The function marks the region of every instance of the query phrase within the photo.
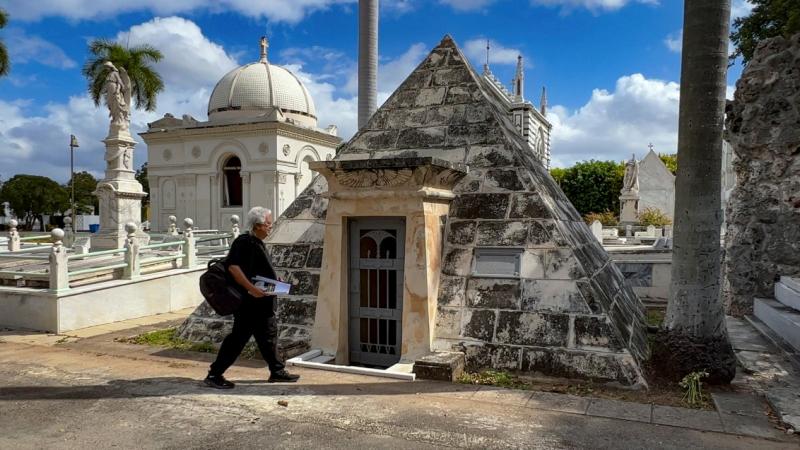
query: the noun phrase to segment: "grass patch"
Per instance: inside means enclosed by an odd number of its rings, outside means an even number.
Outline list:
[[[663,309],[650,308],[652,309],[647,309],[646,314],[646,319],[648,326],[661,327],[667,312]]]
[[[165,329],[153,331],[129,338],[125,338],[119,339],[120,342],[169,348],[178,350],[204,352],[205,353],[213,353],[217,351],[214,345],[209,342],[198,343],[179,338],[177,334],[177,328],[174,327]]]
[[[193,342],[178,337],[177,328],[173,327],[154,331],[128,338],[118,338],[117,341],[132,344],[152,346],[184,351],[192,351],[206,353],[216,353],[217,349],[211,342]],[[254,359],[259,357],[257,346],[252,342],[248,342],[239,357],[246,359]]]
[[[626,401],[646,404],[650,403],[660,405],[692,408],[696,409],[713,410],[713,405],[709,394],[703,391],[701,400],[694,404],[690,404],[684,399],[685,391],[676,383],[671,383],[663,381],[651,381],[648,390],[633,390],[613,387],[588,381],[545,378],[532,378],[519,376],[509,372],[500,370],[487,370],[477,373],[466,373],[459,377],[457,383],[493,386],[505,388],[567,394],[579,396]]]

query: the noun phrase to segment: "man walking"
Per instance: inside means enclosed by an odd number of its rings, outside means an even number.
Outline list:
[[[273,295],[269,295],[253,284],[252,278],[256,276],[277,279],[263,241],[270,233],[273,221],[271,210],[261,207],[254,207],[248,212],[245,223],[248,232],[241,235],[233,242],[227,258],[228,270],[242,296],[242,305],[234,314],[234,322],[232,332],[224,339],[215,362],[211,364],[208,375],[204,380],[206,385],[220,389],[230,389],[236,385],[223,377],[223,373],[233,364],[250,338],[254,336],[260,352],[265,360],[271,373],[268,382],[296,382],[300,376],[291,374],[284,369],[284,364],[277,355],[278,330],[275,315],[277,298]]]

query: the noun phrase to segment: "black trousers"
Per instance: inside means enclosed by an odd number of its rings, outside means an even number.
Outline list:
[[[277,354],[278,330],[277,321],[274,315],[272,305],[275,299],[263,298],[257,299],[245,298],[240,308],[234,314],[234,322],[232,331],[223,341],[215,361],[210,365],[209,375],[222,375],[236,360],[249,340],[253,336],[263,357],[272,373],[282,370],[285,366]]]

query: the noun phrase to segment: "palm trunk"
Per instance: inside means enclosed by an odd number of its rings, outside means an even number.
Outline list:
[[[735,359],[727,336],[723,306],[720,296],[720,238],[721,216],[720,196],[722,140],[726,84],[728,40],[731,0],[685,0],[684,5],[684,19],[680,98],[678,156],[676,183],[674,243],[670,295],[664,328],[657,337],[652,358],[661,375],[677,379],[693,371],[706,370],[712,383],[728,383],[735,374]]]

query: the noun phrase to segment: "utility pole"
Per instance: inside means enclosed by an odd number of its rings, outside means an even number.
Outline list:
[[[70,146],[70,162],[71,176],[70,180],[71,188],[71,201],[70,199],[71,207],[72,222],[73,232],[77,231],[76,230],[77,224],[75,214],[75,190],[74,181],[75,183],[74,174],[74,148],[79,147],[78,142],[76,136],[71,134],[69,148]]]

